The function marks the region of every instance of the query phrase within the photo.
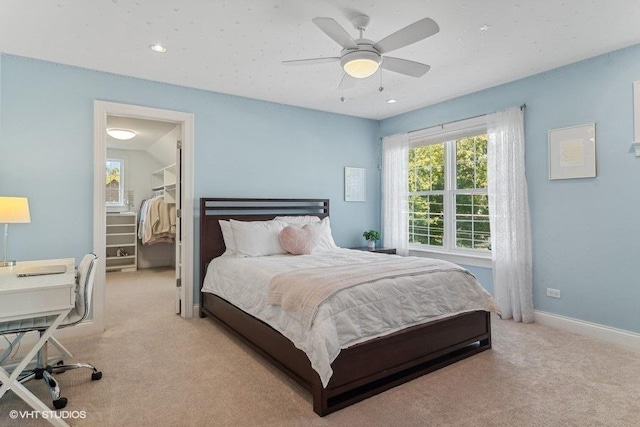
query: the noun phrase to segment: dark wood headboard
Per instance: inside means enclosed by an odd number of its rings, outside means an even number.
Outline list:
[[[256,221],[272,219],[277,216],[314,215],[323,218],[329,215],[329,199],[265,199],[243,198],[200,198],[200,285],[202,286],[208,265],[211,260],[223,254],[226,250],[220,226],[218,221],[232,219],[246,221]]]

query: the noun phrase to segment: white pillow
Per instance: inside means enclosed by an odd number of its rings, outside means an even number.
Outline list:
[[[230,223],[233,233],[235,241],[235,250],[241,255],[253,257],[287,253],[279,243],[279,235],[281,231],[287,224],[280,221],[238,221],[231,219]]]
[[[313,229],[318,237],[318,243],[315,249],[318,250],[323,250],[334,249],[338,248],[333,239],[331,230],[330,225],[330,220],[328,216],[321,220],[321,221],[309,224],[306,227]]]
[[[222,234],[226,249],[225,253],[222,255],[235,255],[237,251],[236,250],[235,240],[231,226],[230,222],[227,220],[218,220],[221,228]]]
[[[307,216],[279,216],[274,218],[274,220],[286,222],[287,224],[292,225],[301,226],[307,224],[319,222],[321,221],[319,217],[306,215]]]

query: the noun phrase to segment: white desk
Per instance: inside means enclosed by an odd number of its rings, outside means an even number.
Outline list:
[[[57,316],[55,320],[26,355],[10,375],[5,369],[0,366],[0,399],[10,389],[37,411],[51,411],[51,409],[41,401],[19,382],[18,377],[65,318],[75,304],[75,263],[73,258],[63,259],[44,260],[20,262],[16,265],[9,267],[0,267],[0,322],[47,316]],[[30,266],[58,265],[63,263],[66,267],[66,273],[27,277],[16,277],[23,268]],[[61,418],[49,417],[48,421],[57,426],[69,426]]]

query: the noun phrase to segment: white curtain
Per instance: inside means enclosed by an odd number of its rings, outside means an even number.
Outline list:
[[[531,238],[527,186],[525,175],[525,149],[523,111],[519,106],[487,115],[488,149],[488,191],[490,218],[494,295],[502,313],[502,318],[509,318],[526,323],[533,322],[532,268]]]
[[[397,255],[408,255],[408,186],[407,182],[408,176],[408,134],[404,133],[390,136],[383,138],[382,196],[383,213],[382,211],[384,246],[396,248]]]

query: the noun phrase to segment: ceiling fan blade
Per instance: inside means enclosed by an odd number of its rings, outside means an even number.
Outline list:
[[[336,62],[340,61],[340,57],[322,57],[320,58],[305,59],[297,60],[292,60],[282,61],[282,64],[287,66],[294,65],[309,65],[325,63]]]
[[[332,18],[321,17],[317,17],[312,19],[315,25],[319,27],[324,33],[344,48],[353,49],[357,49],[357,45],[354,40],[345,29]]]
[[[374,44],[374,47],[382,54],[404,47],[431,36],[439,32],[439,27],[436,22],[429,18],[425,18],[407,26],[386,37]]]
[[[387,70],[406,75],[413,77],[420,77],[429,72],[430,66],[425,64],[403,59],[392,57],[384,56],[381,65],[381,67]]]

